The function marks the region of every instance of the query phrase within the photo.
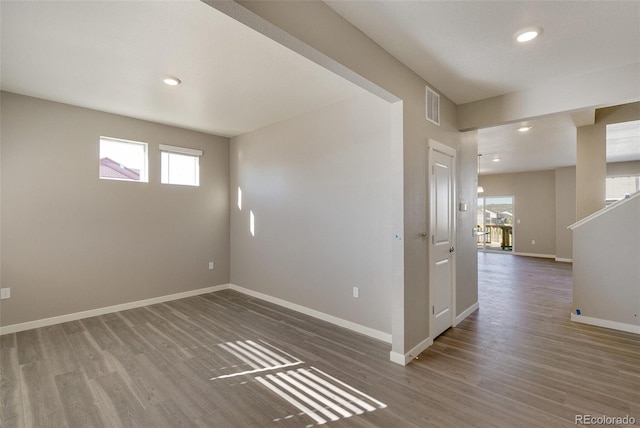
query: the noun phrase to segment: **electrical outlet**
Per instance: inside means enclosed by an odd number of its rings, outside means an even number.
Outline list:
[[[537,243],[535,242],[537,241],[533,240],[531,241],[532,245],[535,245]]]
[[[1,289],[0,290],[0,299],[10,299],[11,295],[10,294],[10,288],[3,288]]]
[[[353,287],[353,297],[355,298],[359,298],[359,288],[357,287]]]
[[[214,262],[212,261],[210,262],[209,263],[209,270],[213,270],[214,268]]]

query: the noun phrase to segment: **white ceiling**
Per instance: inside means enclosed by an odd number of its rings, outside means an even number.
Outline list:
[[[225,136],[233,136],[363,93],[360,88],[201,2],[155,2],[151,1],[113,2],[1,1],[1,88],[7,91]],[[184,82],[175,88],[164,85],[161,78],[172,74]]]
[[[640,62],[640,1],[511,1],[324,1],[332,8],[457,104],[462,104],[529,88],[550,81]],[[513,37],[520,29],[537,25],[543,28],[543,35],[530,44],[518,44]]]
[[[324,0],[328,5],[455,103],[462,104],[534,88],[552,82],[640,63],[640,1],[338,1]],[[562,114],[555,117],[529,120],[532,130],[526,134],[519,134],[516,130],[522,123],[493,127],[479,131],[479,153],[485,154],[481,159],[481,173],[486,174],[548,169],[575,164],[576,127],[588,124],[568,114]],[[539,25],[544,31],[539,38],[527,44],[518,44],[513,37],[520,29]],[[639,159],[640,155],[636,145],[626,144],[617,159]],[[489,157],[500,156],[501,163],[491,162]]]
[[[591,124],[590,119],[593,115],[593,109],[580,112],[576,112],[552,115],[537,119],[482,129],[478,130],[480,162],[480,174],[494,174],[556,169],[554,168],[576,165],[577,127]],[[606,158],[607,162],[640,161],[640,120],[607,125],[607,139]],[[524,126],[531,126],[530,130],[524,133],[517,130]],[[493,162],[494,158],[499,158],[500,162]]]
[[[225,136],[234,136],[362,93],[363,90],[200,1],[64,2],[2,1],[1,6],[1,86],[4,90]],[[330,1],[326,3],[457,104],[484,99],[583,74],[640,62],[640,1],[391,1]],[[573,115],[565,114],[528,121],[534,128],[524,136],[515,131],[516,123],[479,130],[479,152],[483,154],[481,173],[498,173],[551,168],[575,164],[575,126],[585,125]],[[512,37],[522,26],[542,25],[543,35],[529,45],[517,46]],[[167,87],[160,82],[164,75],[175,75],[184,81],[179,87]],[[488,162],[493,154],[503,159],[498,163]],[[635,144],[625,144],[626,150],[636,151]],[[630,153],[618,153],[619,158],[628,158]]]
[[[564,166],[576,165],[576,128],[571,116],[567,115],[557,115],[525,123],[512,124],[478,130],[479,141],[483,141],[482,147],[479,147],[480,161],[480,174],[487,174],[505,173],[552,169]],[[519,132],[518,128],[526,124],[532,127],[528,132]],[[497,158],[501,161],[493,162]]]

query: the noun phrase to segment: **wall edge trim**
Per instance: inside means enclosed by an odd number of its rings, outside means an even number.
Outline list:
[[[576,315],[575,313],[571,313],[571,321],[601,327],[632,333],[636,334],[640,334],[640,325],[636,325],[624,323],[608,320],[580,315]]]
[[[404,355],[393,351],[390,352],[390,361],[401,365],[405,366],[413,360],[418,358],[418,355],[426,349],[433,344],[433,340],[429,336],[417,345]]]
[[[9,334],[58,324],[106,314],[131,309],[147,306],[154,304],[215,292],[228,289],[230,284],[223,284],[214,286],[161,296],[104,307],[57,316],[0,327],[0,335]]]
[[[474,312],[479,309],[479,302],[476,302],[473,304],[461,313],[460,315],[456,316],[455,321],[454,327],[456,326]]]
[[[555,259],[556,257],[555,255],[551,254],[531,253],[517,252],[513,252],[514,255],[521,256],[529,257],[548,258]]]
[[[331,315],[300,305],[278,298],[246,288],[233,284],[229,284],[230,289],[286,308],[330,323],[349,330],[374,338],[390,344],[393,335],[368,327]]]

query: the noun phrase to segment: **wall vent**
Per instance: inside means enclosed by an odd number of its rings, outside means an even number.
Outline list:
[[[440,97],[437,93],[427,86],[426,89],[426,119],[431,122],[439,126],[440,124]]]

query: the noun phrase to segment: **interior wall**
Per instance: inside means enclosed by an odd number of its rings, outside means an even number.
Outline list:
[[[640,86],[637,79],[640,74],[640,64],[634,63],[575,76],[561,78],[539,85],[533,85],[527,89],[465,104],[458,106],[460,130],[485,128],[502,124],[522,121],[533,118],[574,111],[579,111],[589,106],[618,105],[623,102],[640,99]]]
[[[582,316],[633,326],[637,333],[640,322],[638,315],[640,308],[640,265],[637,258],[640,250],[640,194],[613,205],[608,212],[596,216],[573,230],[574,242],[573,293],[573,315],[579,308]],[[580,317],[572,315],[572,319],[580,321]]]
[[[637,161],[631,161],[621,162],[607,163],[606,168],[606,173],[607,177],[619,176],[640,175],[640,160]]]
[[[15,94],[1,92],[2,200],[2,287],[11,287],[11,299],[2,301],[1,324],[4,326],[229,283],[229,168],[229,139]],[[148,143],[149,167],[149,183],[140,183],[98,179],[99,140],[100,135]],[[161,185],[159,143],[204,150],[200,160],[200,187]],[[214,270],[208,270],[208,261],[214,261]]]
[[[467,211],[461,210],[459,204],[456,212],[457,228],[456,251],[457,255],[456,272],[456,316],[460,315],[478,302],[478,288],[469,285],[477,283],[478,272],[477,253],[477,239],[475,233],[477,218],[477,188],[478,184],[477,167],[477,131],[469,131],[461,134],[461,143],[457,151],[457,171],[463,171],[461,177],[458,181],[457,200],[467,206]],[[477,171],[472,178],[468,176],[468,171]]]
[[[606,128],[598,124],[580,127],[577,128],[576,185],[576,205],[577,219],[581,219],[605,207],[606,191]]]
[[[571,261],[573,258],[573,242],[572,231],[567,227],[576,222],[576,168],[573,166],[569,167],[557,168],[555,171],[555,201],[556,199],[555,222],[556,227],[555,236],[555,250],[556,259],[562,261]]]
[[[483,175],[479,177],[479,185],[484,188],[483,197],[507,196],[514,196],[513,252],[546,256],[556,256],[556,207],[555,184],[555,170],[505,174]],[[535,244],[531,243],[535,239]]]
[[[391,183],[391,105],[371,94],[361,96],[236,137],[231,139],[231,283],[389,334],[391,330],[391,268],[392,264]],[[250,233],[250,213],[254,213],[255,237]],[[241,210],[238,205],[238,186],[242,192]],[[353,287],[359,287],[359,298],[353,298]]]
[[[554,191],[555,199],[555,252],[545,253],[538,246],[539,241],[536,237],[536,248],[530,245],[524,250],[527,241],[522,242],[520,232],[525,231],[532,236],[541,234],[538,232],[529,232],[523,223],[516,225],[518,236],[515,243],[514,251],[541,254],[555,255],[556,259],[560,261],[571,261],[573,257],[573,244],[572,231],[567,228],[577,220],[576,211],[576,166],[557,168],[555,172],[555,187]],[[517,187],[523,193],[521,197],[530,198],[534,194],[540,195],[540,189],[544,190],[550,183],[547,170],[541,173],[547,178],[541,181],[537,171],[533,173],[535,178],[531,181],[530,186],[518,186],[514,183],[520,182],[519,174],[501,174],[480,176],[480,184],[486,189],[482,196],[495,196],[497,192],[508,196],[507,192],[511,191],[516,192]],[[640,174],[640,161],[607,163],[607,176]],[[515,210],[521,215],[523,208],[520,203],[516,202]],[[536,225],[534,229],[542,230],[544,225]],[[537,215],[531,216],[533,221],[537,218],[545,218]],[[491,194],[489,194],[488,186],[491,186]]]
[[[321,1],[296,2],[278,1],[240,1],[243,7],[339,63],[402,100],[403,111],[404,231],[398,232],[404,243],[403,329],[394,330],[392,353],[399,355],[409,355],[410,351],[426,347],[429,337],[428,264],[428,243],[421,235],[428,230],[428,178],[426,166],[427,142],[431,138],[459,150],[461,137],[457,125],[457,108],[451,101],[441,94],[441,126],[433,125],[425,119],[425,87],[427,83]],[[477,294],[477,278],[465,275],[457,280],[457,294]],[[457,264],[461,270],[477,265],[477,253],[461,251],[457,256]],[[475,167],[458,170],[458,182],[475,182]],[[463,234],[471,234],[472,224],[465,216],[458,230],[458,238]],[[467,145],[477,145],[477,139],[471,138]],[[468,309],[457,306],[458,312]],[[216,8],[215,2],[208,2]]]
[[[640,119],[640,101],[596,110],[595,125],[577,127],[576,190],[577,219],[581,219],[605,207],[607,166],[606,161],[606,128],[607,124],[626,122]]]

